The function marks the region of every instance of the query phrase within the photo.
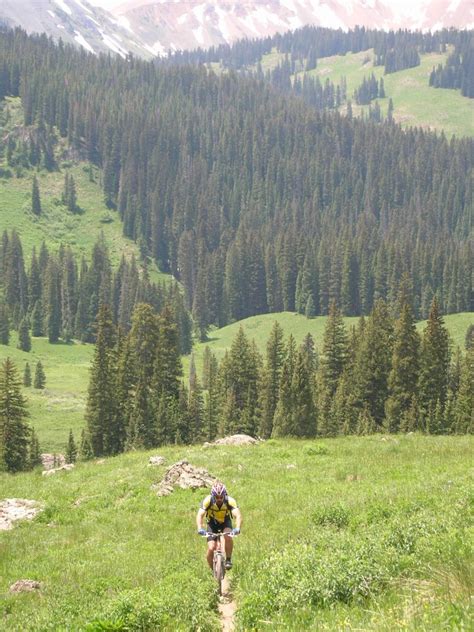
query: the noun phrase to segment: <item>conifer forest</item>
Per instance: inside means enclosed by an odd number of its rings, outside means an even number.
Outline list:
[[[385,96],[384,82],[369,75],[352,95],[343,81],[337,85],[311,78],[290,80],[296,69],[312,70],[322,57],[374,48],[375,62],[387,74],[418,65],[420,53],[452,50],[445,66],[434,68],[426,83],[441,89],[457,89],[472,99],[472,56],[467,33],[448,28],[433,34],[356,29],[347,33],[308,26],[294,33],[148,61],[91,54],[38,35],[2,28],[0,32],[0,100],[21,98],[23,125],[0,140],[3,179],[31,173],[31,216],[42,217],[42,194],[36,172],[56,172],[63,183],[60,204],[72,216],[83,212],[73,176],[59,167],[58,147],[67,147],[69,157],[99,171],[104,202],[122,226],[123,235],[139,245],[140,259],[123,257],[114,268],[103,236],[86,258],[66,244],[53,252],[46,244],[25,254],[20,233],[5,229],[0,242],[0,337],[6,345],[12,328],[18,331],[19,348],[29,353],[32,337],[46,336],[51,342],[78,340],[95,344],[81,453],[108,456],[131,448],[208,440],[235,431],[265,438],[412,431],[440,434],[473,432],[473,337],[467,331],[465,348],[456,350],[450,344],[442,314],[473,312],[472,138],[458,138],[416,127],[404,129],[391,118],[352,116],[350,101],[363,105]],[[298,312],[309,318],[327,316],[323,350],[316,350],[310,335],[300,348],[275,325],[263,358],[242,330],[221,363],[208,351],[201,376],[191,362],[189,379],[184,380],[180,356],[192,353],[193,339],[205,341],[212,330],[249,317],[285,311]],[[13,471],[35,462],[36,437],[27,456],[20,390],[16,406],[0,409],[0,419],[18,419],[18,450],[0,452],[2,466]],[[9,359],[0,373],[0,394],[20,381]],[[271,71],[262,71],[262,55],[276,48],[285,58]],[[175,277],[170,283],[150,282],[148,263]],[[359,316],[358,326],[348,331],[341,317]],[[416,320],[428,320],[421,337],[415,330]],[[223,70],[215,73],[210,64],[220,63]]]

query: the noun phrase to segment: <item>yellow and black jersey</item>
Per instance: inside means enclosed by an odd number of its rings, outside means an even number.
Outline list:
[[[234,498],[227,496],[220,508],[216,503],[213,503],[211,495],[209,495],[201,502],[201,507],[206,513],[207,522],[212,521],[223,524],[227,518],[232,518],[232,511],[238,508],[237,504]]]

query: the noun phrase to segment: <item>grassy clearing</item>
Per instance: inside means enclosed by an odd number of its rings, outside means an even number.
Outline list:
[[[39,390],[32,387],[24,388],[24,393],[27,398],[31,425],[35,427],[42,451],[55,452],[63,452],[68,437],[69,429],[72,429],[77,441],[84,426],[84,416],[89,376],[89,369],[93,354],[93,345],[76,342],[69,344],[49,344],[47,338],[32,338],[32,350],[27,353],[16,348],[17,340],[16,332],[12,332],[9,346],[0,345],[0,363],[8,356],[14,361],[21,375],[22,375],[26,361],[30,366],[33,378],[36,364],[40,359],[46,375],[46,389]]]
[[[394,104],[394,119],[405,127],[419,126],[432,130],[443,130],[447,136],[472,136],[474,132],[474,103],[469,99],[461,95],[459,91],[433,88],[428,85],[429,76],[434,66],[445,63],[448,53],[442,54],[435,53],[422,55],[420,66],[386,75],[382,66],[373,67],[373,50],[353,54],[329,57],[319,60],[317,68],[309,74],[318,75],[322,81],[327,78],[338,84],[342,76],[346,77],[349,97],[362,82],[364,77],[369,78],[372,72],[377,79],[383,78],[387,98],[378,100],[383,116],[387,114],[388,102],[391,97]],[[359,107],[353,104],[353,111],[357,113],[368,111],[368,106]]]
[[[467,630],[469,626],[469,597],[473,588],[470,546],[472,531],[472,477],[469,468],[473,445],[471,437],[379,436],[312,441],[274,440],[251,447],[168,447],[159,450],[169,464],[183,458],[223,478],[239,502],[244,516],[243,534],[236,542],[232,582],[238,601],[237,630]],[[0,607],[3,629],[146,630],[219,630],[213,584],[204,562],[204,544],[195,534],[194,516],[203,493],[180,489],[167,498],[156,498],[149,485],[161,479],[165,468],[147,468],[148,453],[132,453],[97,463],[79,464],[73,472],[44,479],[37,472],[12,476],[0,475],[2,497],[34,498],[44,503],[45,511],[38,519],[1,534],[0,591],[5,595]],[[19,578],[33,578],[43,583],[42,594],[8,595],[8,587]]]
[[[353,92],[362,82],[365,77],[369,78],[372,72],[377,79],[384,78],[386,98],[378,100],[383,116],[387,113],[388,103],[390,96],[394,104],[394,119],[405,127],[419,126],[432,130],[443,131],[449,138],[454,134],[459,137],[474,135],[474,103],[468,98],[461,96],[460,91],[430,88],[428,84],[429,76],[433,67],[445,63],[450,51],[442,54],[433,53],[422,55],[420,66],[386,75],[382,66],[373,66],[374,52],[371,50],[334,56],[319,59],[317,68],[307,73],[312,76],[318,76],[323,83],[327,79],[338,85],[342,77],[346,77],[348,97],[352,99]],[[283,59],[284,55],[273,52],[262,58],[262,70],[272,70]],[[359,114],[363,111],[368,113],[368,106],[356,106],[353,102],[353,113]]]

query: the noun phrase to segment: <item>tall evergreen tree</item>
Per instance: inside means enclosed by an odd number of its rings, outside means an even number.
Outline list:
[[[447,399],[448,375],[450,360],[449,335],[440,312],[438,300],[435,295],[432,303],[426,327],[423,333],[420,355],[420,372],[418,385],[421,410],[426,419],[434,413],[438,400],[443,407]]]
[[[36,175],[35,175],[33,179],[32,188],[32,211],[34,215],[39,216],[41,215],[42,211],[38,181]]]
[[[44,389],[46,382],[46,378],[44,370],[41,361],[38,361],[35,368],[35,372],[33,384],[34,388],[39,389]]]
[[[23,385],[26,387],[30,387],[32,383],[31,374],[31,370],[28,362],[26,362],[23,375]]]
[[[73,434],[72,428],[69,433],[68,441],[66,447],[65,455],[65,459],[66,463],[71,464],[75,463],[77,459],[77,453],[78,453]]]
[[[266,360],[261,392],[262,393],[261,414],[259,426],[259,433],[262,438],[268,438],[272,435],[273,425],[273,420],[278,400],[282,370],[285,352],[284,347],[284,337],[283,330],[277,321],[274,322],[266,347]]]
[[[29,457],[28,461],[29,469],[33,469],[34,468],[42,465],[41,451],[40,447],[39,440],[36,433],[34,428],[31,428],[31,433],[29,449]]]
[[[6,358],[0,368],[0,469],[9,472],[16,472],[28,469],[29,463],[29,444],[31,431],[27,421],[29,414],[27,410],[27,403],[21,392],[21,382],[16,367],[10,358]]]
[[[7,345],[9,344],[10,332],[10,322],[6,305],[0,301],[0,344]]]
[[[112,320],[110,308],[104,303],[100,309],[97,321],[97,337],[89,382],[86,418],[92,450],[95,456],[117,454],[121,449],[116,430],[117,421],[116,398],[116,358],[115,354],[116,332]]]
[[[400,317],[395,326],[392,365],[388,380],[388,388],[389,396],[385,404],[386,426],[389,432],[399,432],[402,417],[409,410],[412,399],[416,394],[419,366],[419,354],[420,338],[417,332],[411,308],[408,303],[404,303]]]
[[[29,322],[27,318],[23,318],[20,323],[18,331],[18,348],[23,351],[28,352],[31,350],[31,341],[29,329]]]

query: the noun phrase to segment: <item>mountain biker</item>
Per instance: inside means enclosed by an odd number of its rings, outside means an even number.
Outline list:
[[[208,535],[207,562],[212,570],[213,564],[213,554],[218,542],[212,536],[212,534],[222,533],[227,534],[238,535],[240,532],[242,521],[241,513],[234,498],[228,496],[226,488],[224,484],[218,481],[212,486],[210,494],[204,498],[199,509],[196,517],[197,529],[199,535]],[[225,551],[226,555],[225,568],[228,569],[232,568],[232,561],[233,541],[230,535],[225,537]],[[235,518],[236,523],[236,527],[232,529],[232,518]],[[204,527],[204,521],[205,517],[207,521],[207,531]]]

